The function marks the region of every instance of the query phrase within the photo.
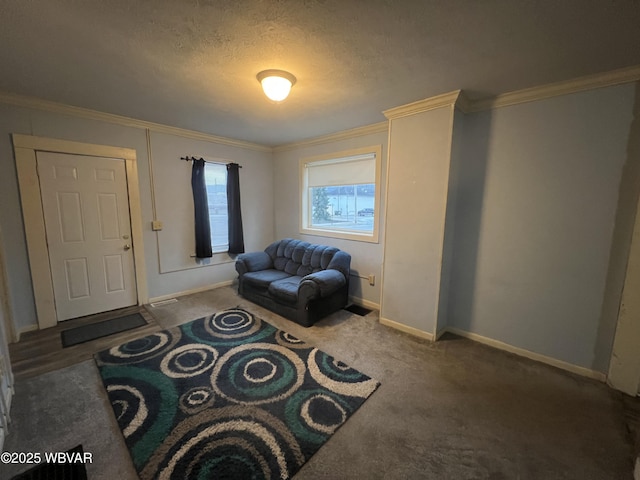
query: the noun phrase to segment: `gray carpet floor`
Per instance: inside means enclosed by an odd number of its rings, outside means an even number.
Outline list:
[[[294,479],[537,479],[616,480],[633,479],[633,447],[623,419],[622,396],[605,385],[454,336],[446,336],[437,343],[423,341],[379,324],[376,311],[362,318],[342,310],[306,330],[239,297],[231,286],[179,298],[178,302],[149,309],[163,327],[168,328],[225,308],[240,306],[379,380],[383,384],[297,474]],[[86,466],[90,479],[133,479],[137,478],[93,361],[86,362],[17,383],[12,412],[12,429],[5,443],[5,451],[64,451],[81,442],[85,451],[93,453],[93,464]],[[0,466],[0,478],[8,478],[28,467]]]

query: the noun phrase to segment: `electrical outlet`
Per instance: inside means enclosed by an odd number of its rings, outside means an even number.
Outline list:
[[[375,284],[375,276],[374,274],[370,274],[368,277],[369,283],[372,286],[376,285]]]
[[[152,230],[154,231],[158,231],[162,230],[163,226],[163,225],[162,221],[155,220],[153,221],[152,222]]]

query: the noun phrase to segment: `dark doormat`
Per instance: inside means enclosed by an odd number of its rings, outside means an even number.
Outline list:
[[[135,313],[120,317],[62,331],[61,336],[62,344],[64,348],[117,333],[129,330],[146,324],[146,320],[139,313]]]
[[[87,474],[84,462],[84,453],[81,444],[67,451],[70,454],[64,463],[41,463],[21,474],[14,476],[11,480],[87,480]],[[45,461],[43,457],[42,461]]]
[[[371,312],[372,310],[358,305],[352,304],[344,308],[346,310],[357,315],[361,316],[365,316]]]

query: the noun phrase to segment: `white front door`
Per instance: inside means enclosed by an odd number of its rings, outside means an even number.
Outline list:
[[[137,299],[125,161],[120,159],[45,152],[38,151],[37,163],[57,318],[60,321],[137,304]]]

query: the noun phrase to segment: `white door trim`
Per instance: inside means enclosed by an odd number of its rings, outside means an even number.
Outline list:
[[[16,333],[13,320],[12,311],[8,289],[8,283],[6,271],[5,251],[4,248],[3,234],[0,227],[0,311],[4,319],[4,325],[8,343],[15,343],[20,339]]]
[[[55,326],[57,322],[51,273],[47,245],[36,159],[36,151],[43,151],[125,159],[132,233],[138,305],[149,302],[144,257],[142,219],[138,181],[136,152],[134,149],[90,144],[19,134],[12,134],[16,165],[18,177],[29,260],[37,314],[38,328],[42,329]]]
[[[640,198],[637,207],[628,260],[626,273],[618,316],[618,320],[607,380],[610,386],[630,395],[635,396],[639,394],[640,380],[640,355],[638,347],[640,343],[640,297],[638,293],[640,289]]]

